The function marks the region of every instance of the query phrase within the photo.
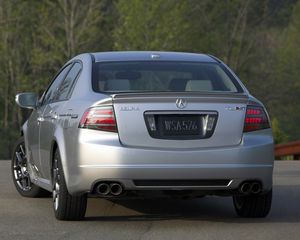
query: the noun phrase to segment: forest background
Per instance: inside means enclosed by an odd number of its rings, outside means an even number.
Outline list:
[[[0,159],[9,159],[15,141],[20,133],[20,128],[27,114],[15,104],[15,94],[26,91],[41,93],[47,86],[55,74],[66,61],[77,54],[84,52],[127,50],[147,50],[182,51],[213,54],[230,66],[239,76],[252,94],[265,104],[270,114],[276,143],[300,139],[300,1],[294,0],[46,0],[0,0]]]

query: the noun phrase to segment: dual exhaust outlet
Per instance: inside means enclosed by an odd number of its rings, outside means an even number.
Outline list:
[[[103,196],[113,195],[114,196],[118,196],[122,194],[124,190],[122,185],[119,183],[115,182],[109,183],[105,182],[101,182],[96,186],[95,190],[98,195]],[[259,194],[262,190],[262,186],[260,182],[245,182],[240,186],[239,190],[241,193],[246,195],[249,194]]]
[[[117,196],[121,195],[123,193],[123,189],[122,185],[116,182],[111,183],[101,182],[96,186],[95,190],[97,194],[102,196],[106,196],[110,195]]]
[[[261,192],[262,190],[262,186],[260,182],[247,182],[243,183],[240,187],[240,189],[239,189],[241,193],[246,194],[257,194]]]

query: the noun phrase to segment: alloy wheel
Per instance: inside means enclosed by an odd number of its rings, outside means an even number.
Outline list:
[[[58,162],[57,158],[54,159],[53,174],[53,192],[52,190],[53,199],[54,209],[57,210],[59,206],[60,187],[60,178],[59,171]]]
[[[27,192],[31,190],[32,186],[27,166],[27,160],[26,155],[24,141],[17,146],[14,156],[13,163],[13,172],[14,178],[16,182],[18,187],[23,191]]]

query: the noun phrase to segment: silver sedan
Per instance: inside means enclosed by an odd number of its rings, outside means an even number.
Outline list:
[[[57,219],[64,220],[79,220],[85,217],[87,197],[94,196],[111,199],[116,198],[167,196],[165,197],[202,197],[206,195],[232,196],[237,214],[242,217],[264,217],[270,212],[272,196],[273,150],[273,140],[269,117],[265,108],[261,102],[252,96],[231,69],[218,59],[209,55],[201,54],[166,52],[105,52],[78,55],[66,63],[56,75],[43,95],[39,97],[34,93],[21,93],[16,96],[16,102],[22,107],[32,109],[32,113],[23,126],[15,148],[12,163],[13,180],[19,193],[26,197],[38,197],[52,192],[54,212]]]

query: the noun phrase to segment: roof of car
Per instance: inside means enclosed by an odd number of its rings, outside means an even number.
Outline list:
[[[205,54],[188,53],[180,52],[172,52],[152,51],[115,51],[111,52],[101,52],[91,53],[94,58],[96,62],[109,61],[144,61],[153,60],[160,61],[158,60],[165,61],[191,61],[196,62],[194,61],[201,62],[217,62],[217,60],[213,57],[209,55]]]

